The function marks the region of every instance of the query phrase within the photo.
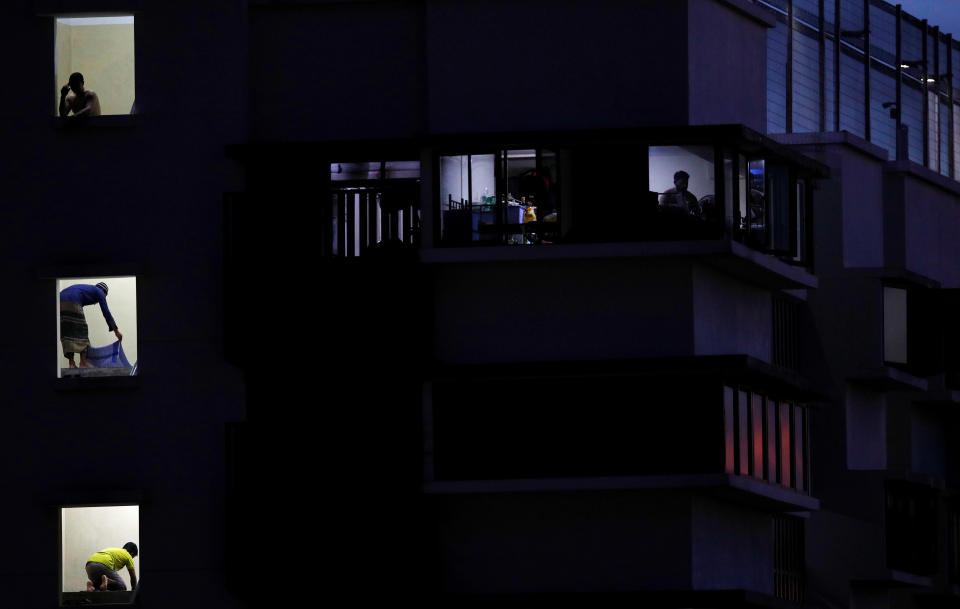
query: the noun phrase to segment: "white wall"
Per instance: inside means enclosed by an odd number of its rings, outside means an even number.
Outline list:
[[[97,551],[111,547],[121,547],[130,540],[140,546],[139,527],[139,506],[108,506],[65,508],[61,509],[61,525],[62,591],[85,591],[87,579],[85,565],[89,557]],[[135,557],[134,562],[138,580],[143,575],[139,557]],[[130,583],[128,571],[124,569],[120,573],[130,590]]]
[[[60,340],[59,309],[59,292],[74,284],[95,284],[102,281],[108,285],[107,305],[123,337],[122,346],[131,365],[137,362],[138,355],[136,304],[136,277],[96,277],[94,278],[79,278],[61,279],[57,281],[57,292],[56,319],[57,329],[56,358],[58,378],[62,367],[69,365],[63,355]],[[107,330],[107,325],[98,305],[84,307],[91,346],[100,347],[113,343],[116,339],[115,335]],[[79,362],[79,355],[74,355],[75,362]]]
[[[649,159],[649,190],[662,193],[674,186],[673,176],[675,172],[682,170],[687,172],[690,176],[688,183],[688,191],[696,196],[698,200],[709,194],[715,194],[714,177],[713,152],[710,147],[692,147],[688,149],[676,146],[656,146],[650,148]],[[701,154],[709,156],[710,161],[697,155]],[[698,154],[691,153],[695,149]]]

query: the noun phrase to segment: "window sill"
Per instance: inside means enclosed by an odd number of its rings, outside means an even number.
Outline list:
[[[139,385],[139,376],[130,376],[128,372],[127,373],[121,376],[113,375],[101,375],[69,376],[55,379],[55,389],[58,391],[73,391],[95,389],[136,389]]]
[[[78,119],[72,118],[53,117],[55,129],[62,130],[106,129],[117,128],[131,128],[138,124],[140,115],[104,115]]]
[[[99,591],[91,592],[82,591],[78,592],[62,592],[60,606],[65,607],[100,605],[131,605],[135,602],[136,591]]]

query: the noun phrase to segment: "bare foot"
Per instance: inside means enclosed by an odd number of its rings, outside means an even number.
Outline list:
[[[102,575],[102,582],[100,586],[100,590],[102,591],[106,591],[108,587],[108,579],[106,575]]]
[[[84,361],[82,362],[81,362],[79,367],[82,368],[94,368],[94,366],[88,362]]]
[[[69,368],[73,369],[77,368],[77,367],[76,363],[73,360],[69,360]]]
[[[86,583],[86,591],[91,592],[91,591],[95,591],[96,589],[92,582],[88,581]]]

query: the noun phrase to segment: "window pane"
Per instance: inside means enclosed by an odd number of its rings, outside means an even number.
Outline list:
[[[94,92],[99,105],[100,115],[135,114],[134,16],[130,15],[56,19],[55,65],[57,86],[55,107],[59,112],[60,88],[67,84],[72,74],[79,72],[82,76],[84,94]],[[84,107],[79,100],[71,105],[74,113]],[[67,97],[68,104],[78,92],[72,87]]]
[[[794,408],[793,417],[794,478],[794,488],[798,490],[804,490],[804,483],[805,447],[804,432],[805,428],[804,424],[805,412],[804,408],[798,406]]]
[[[791,461],[791,404],[784,402],[780,404],[779,420],[780,434],[780,484],[789,487],[792,483],[791,470],[792,466]]]
[[[751,474],[759,478],[763,478],[763,451],[764,447],[763,428],[763,411],[764,399],[762,395],[756,394],[751,394],[751,421],[752,451]]]
[[[778,478],[777,459],[778,461],[778,440],[777,419],[778,405],[776,401],[772,400],[768,400],[766,404],[766,459],[767,465],[765,475],[765,479],[769,482],[776,483]]]
[[[724,470],[729,473],[735,473],[735,447],[734,405],[734,392],[733,388],[724,386],[723,391],[724,427]]]
[[[904,289],[888,287],[884,287],[883,291],[884,303],[884,360],[893,363],[907,363],[907,293]]]
[[[738,418],[739,462],[738,473],[742,475],[749,475],[749,441],[748,410],[748,394],[744,391],[738,391]]]
[[[58,325],[57,366],[58,376],[136,376],[138,355],[137,306],[136,276],[58,279],[57,283],[58,307]]]
[[[714,149],[710,146],[656,146],[650,148],[649,159],[649,190],[657,192],[660,196],[659,203],[661,208],[684,214],[700,216],[700,210],[703,204],[712,202],[715,192],[714,161]]]

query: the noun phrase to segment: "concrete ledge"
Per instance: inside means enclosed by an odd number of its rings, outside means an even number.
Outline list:
[[[889,161],[889,156],[887,150],[847,131],[838,132],[821,132],[778,134],[769,134],[770,138],[781,144],[790,146],[833,145],[843,145],[854,149],[864,154],[882,161]]]
[[[130,376],[134,367],[105,367],[101,368],[61,368],[61,378],[76,377],[81,377],[85,378],[96,377],[115,377]]]
[[[846,380],[875,389],[885,391],[925,391],[929,388],[927,380],[910,374],[890,366],[881,366],[874,368],[863,368]]]
[[[79,592],[65,592],[61,593],[61,607],[68,607],[98,605],[131,605],[135,602],[136,594],[134,591],[100,591],[90,592],[83,591]]]
[[[809,289],[818,287],[818,279],[805,268],[788,264],[769,254],[754,250],[740,243],[727,239],[712,240],[658,241],[560,244],[537,246],[510,246],[431,248],[420,251],[420,258],[423,263],[434,264],[600,259],[605,258],[635,258],[687,256],[700,258],[704,262],[734,275],[765,286],[781,289]]]
[[[774,511],[806,511],[819,510],[820,504],[819,500],[794,490],[744,476],[723,473],[719,474],[703,474],[601,477],[439,481],[425,483],[423,487],[424,492],[431,495],[533,492],[574,492],[608,490],[640,490],[673,489],[704,490],[738,503],[750,503],[759,508]]]
[[[65,131],[73,131],[78,132],[93,129],[131,128],[137,125],[139,121],[139,115],[122,114],[124,115],[104,115],[85,118],[71,118],[53,117],[55,129]]]

